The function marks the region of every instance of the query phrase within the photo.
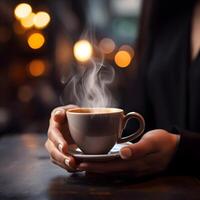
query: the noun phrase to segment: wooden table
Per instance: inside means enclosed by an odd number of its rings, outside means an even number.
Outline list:
[[[126,200],[130,199],[137,200],[154,200],[158,199],[165,200],[183,200],[200,199],[200,183],[199,178],[183,176],[167,176],[148,179],[135,179],[130,177],[91,175],[87,175],[84,173],[71,174],[60,168],[52,164],[49,160],[48,154],[44,148],[44,144],[46,136],[42,134],[38,134],[26,133],[27,134],[9,135],[0,138],[0,153],[1,157],[0,162],[0,200],[6,200],[10,199],[15,200],[30,200],[34,199],[41,200],[75,200],[106,199],[121,199]]]

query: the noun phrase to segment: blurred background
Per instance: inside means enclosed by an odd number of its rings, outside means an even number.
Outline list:
[[[138,23],[141,5],[141,0],[58,0],[54,1],[50,0],[37,1],[1,0],[0,3],[0,134],[32,131],[37,132],[46,132],[47,130],[50,113],[54,107],[62,105],[60,100],[65,80],[73,70],[77,66],[87,62],[95,53],[98,48],[104,55],[105,62],[114,67],[116,73],[115,86],[115,92],[119,98],[118,103],[123,97],[127,99],[129,94],[125,92],[129,77],[133,67],[134,59],[134,48],[138,30]]]

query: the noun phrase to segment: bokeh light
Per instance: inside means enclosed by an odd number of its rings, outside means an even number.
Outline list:
[[[44,74],[46,70],[46,64],[43,60],[39,59],[34,59],[36,60],[32,60],[28,66],[28,70],[31,75],[35,77],[36,77],[40,76]]]
[[[126,45],[122,45],[119,49],[119,50],[123,50],[128,52],[130,55],[132,59],[134,56],[134,50],[130,45],[124,44]]]
[[[28,38],[28,45],[33,49],[37,49],[41,48],[44,44],[45,43],[45,39],[43,35],[40,33],[35,33],[31,34]]]
[[[35,14],[34,19],[33,19],[35,27],[41,29],[45,27],[49,24],[50,20],[50,16],[47,12],[41,11]]]
[[[31,11],[32,13],[32,8],[29,4],[25,3],[19,3],[21,4],[17,5],[14,11],[15,17],[16,15],[16,18],[20,19],[25,18],[30,15]]]
[[[122,50],[121,50],[117,52],[114,59],[117,66],[123,68],[128,67],[131,61],[131,54],[130,56],[129,52]]]
[[[91,58],[93,50],[92,46],[89,41],[85,40],[79,40],[79,41],[75,43],[73,51],[74,53],[75,58],[79,61],[81,62],[85,62],[89,60]]]
[[[23,102],[28,102],[32,99],[33,95],[33,91],[31,87],[28,85],[23,85],[25,86],[21,86],[18,91],[18,98]]]
[[[100,41],[99,46],[101,50],[104,54],[109,54],[113,52],[116,46],[113,40],[109,38],[104,38]]]
[[[21,19],[20,21],[21,25],[25,28],[30,28],[34,25],[34,21],[35,13],[31,12],[33,13],[29,13],[31,14],[26,17]]]

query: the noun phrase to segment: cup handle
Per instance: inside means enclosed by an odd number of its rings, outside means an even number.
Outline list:
[[[127,142],[131,140],[133,140],[137,138],[142,135],[143,131],[144,133],[145,125],[145,121],[143,117],[139,113],[133,112],[132,112],[128,113],[128,114],[124,116],[122,124],[122,133],[125,128],[129,120],[133,118],[138,120],[139,122],[139,127],[137,131],[130,135],[125,137],[121,137],[122,134],[121,132],[120,139],[119,137],[117,143],[122,143]]]

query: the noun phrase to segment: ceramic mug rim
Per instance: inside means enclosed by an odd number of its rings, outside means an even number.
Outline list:
[[[124,112],[123,109],[111,107],[97,107],[93,108],[87,107],[83,107],[79,108],[72,108],[66,111],[68,113],[66,114],[75,115],[104,115],[122,113]],[[95,111],[93,112],[78,112],[78,110]]]

